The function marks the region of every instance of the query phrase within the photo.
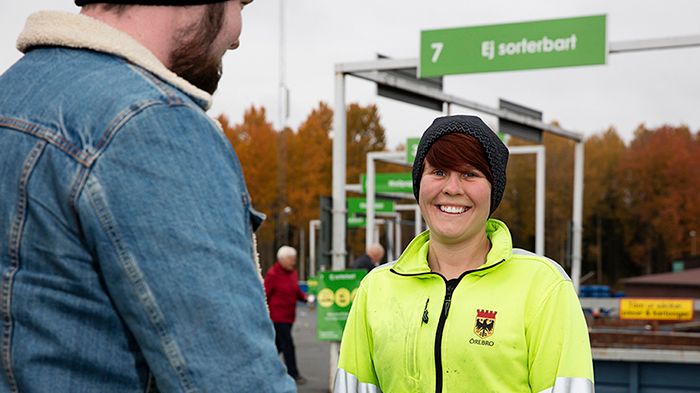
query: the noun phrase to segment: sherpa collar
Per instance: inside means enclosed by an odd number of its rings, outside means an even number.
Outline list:
[[[194,99],[205,111],[210,108],[212,101],[212,96],[206,92],[194,86],[165,67],[156,57],[153,53],[129,35],[93,18],[83,15],[57,11],[40,11],[29,16],[24,29],[17,40],[17,48],[24,53],[33,47],[45,45],[88,49],[111,54],[121,57],[147,70],[175,86]]]

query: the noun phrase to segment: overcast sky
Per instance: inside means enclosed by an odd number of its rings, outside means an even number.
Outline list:
[[[413,0],[285,0],[285,35],[287,84],[291,93],[291,110],[287,123],[295,129],[321,100],[333,105],[335,63],[373,60],[380,53],[396,58],[418,58],[420,30],[483,25],[602,14],[608,15],[608,42],[700,34],[700,0],[536,0],[490,1],[448,0],[417,1]],[[445,92],[494,107],[500,97],[544,111],[544,121],[558,120],[563,128],[592,136],[613,125],[627,142],[640,122],[654,128],[663,124],[688,125],[694,132],[700,130],[700,47],[610,55],[606,65],[554,69],[446,76]],[[245,11],[241,48],[226,55],[224,62],[224,74],[210,114],[214,116],[223,113],[235,122],[240,122],[244,110],[252,105],[265,106],[270,120],[276,125],[278,116],[279,46],[279,0],[255,0]],[[377,103],[387,132],[388,146],[393,148],[411,136],[418,136],[439,113],[375,96],[374,84],[348,77],[346,102]],[[77,12],[78,8],[69,0],[34,0],[26,2],[0,0],[0,73],[6,69],[22,55],[15,49],[15,40],[29,14],[35,11],[49,9]],[[488,123],[495,126],[494,119],[484,116]],[[476,113],[470,110],[457,109],[461,113]]]

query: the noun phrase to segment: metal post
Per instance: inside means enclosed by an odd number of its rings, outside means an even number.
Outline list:
[[[335,377],[337,371],[337,367],[339,359],[339,355],[340,343],[338,342],[330,342],[330,361],[329,384],[329,392],[333,390],[334,383]]]
[[[386,247],[387,260],[390,261],[394,260],[394,244],[395,240],[394,235],[394,221],[387,218],[385,221],[385,230],[387,242]]]
[[[279,130],[283,130],[285,126],[287,115],[287,93],[288,95],[286,84],[285,65],[285,54],[284,31],[284,0],[279,0],[279,65],[278,108],[278,122]]]
[[[536,154],[536,198],[535,221],[535,253],[541,255],[545,255],[545,172],[546,164],[545,147],[541,145],[533,146],[510,146],[509,150],[511,154]]]
[[[374,152],[368,152],[366,159],[366,170],[367,174],[366,179],[366,219],[365,242],[366,249],[370,247],[374,242],[375,212],[375,185],[376,181],[375,178],[375,156]]]
[[[582,221],[583,199],[583,183],[584,145],[583,141],[576,142],[575,151],[573,201],[573,211],[572,215],[573,227],[572,267],[571,274],[571,278],[575,289],[578,293],[580,283],[582,248]]]
[[[306,267],[305,246],[306,248],[305,235],[304,228],[300,228],[299,231],[299,265],[300,267],[299,278],[303,280],[307,280],[306,271],[307,271]]]
[[[345,185],[346,181],[346,119],[345,96],[345,77],[342,71],[336,71],[335,76],[335,95],[333,141],[333,170],[332,191],[333,199],[332,270],[344,270],[346,263],[345,259],[346,253],[345,247],[346,207]],[[329,388],[332,388],[338,364],[339,350],[339,343],[333,341],[330,346],[329,383]]]
[[[545,146],[538,146],[536,153],[536,238],[535,253],[539,255],[544,255],[545,251],[545,238],[544,234],[545,230],[545,170],[546,166],[545,151]]]
[[[309,275],[315,276],[316,272],[316,236],[316,231],[320,226],[320,220],[310,220],[309,223]]]
[[[334,116],[333,139],[333,180],[332,184],[333,206],[332,263],[332,270],[341,270],[345,268],[345,260],[346,252],[345,248],[346,204],[345,188],[346,176],[346,119],[345,96],[345,75],[341,72],[336,72],[335,77],[335,99]]]
[[[395,233],[394,238],[395,260],[401,255],[402,247],[402,236],[401,219],[401,215],[398,213],[396,213]]]

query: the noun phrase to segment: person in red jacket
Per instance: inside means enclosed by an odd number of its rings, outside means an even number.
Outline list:
[[[281,246],[277,253],[277,261],[267,272],[264,279],[264,285],[271,319],[273,322],[276,335],[275,340],[278,352],[282,353],[289,374],[299,384],[305,383],[306,379],[300,375],[296,363],[295,348],[291,332],[295,320],[297,300],[307,302],[307,295],[302,292],[298,284],[298,276],[295,269],[297,254],[296,250],[289,246]]]

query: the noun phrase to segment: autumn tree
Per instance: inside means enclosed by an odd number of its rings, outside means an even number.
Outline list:
[[[265,108],[257,108],[253,106],[244,112],[243,124],[230,125],[227,118],[220,116],[219,120],[226,136],[232,145],[241,164],[253,207],[266,214],[268,218],[257,232],[258,249],[263,267],[267,267],[274,260],[275,216],[278,178],[277,173],[278,168],[277,153],[277,134],[272,125],[266,118]]]
[[[687,127],[677,127],[663,126],[653,131],[641,125],[636,132],[625,159],[621,162],[622,184],[629,215],[625,220],[625,245],[629,252],[633,262],[641,267],[645,273],[667,271],[671,259],[687,253],[689,232],[699,227],[700,221],[700,199],[697,194],[700,187],[700,153],[697,134],[693,135]]]
[[[615,283],[618,278],[636,274],[634,267],[628,263],[629,259],[624,246],[623,223],[629,215],[624,200],[624,190],[621,186],[623,180],[620,165],[626,154],[626,146],[613,127],[599,135],[593,135],[585,141],[584,187],[583,232],[583,271],[595,271],[597,283]]]
[[[289,135],[287,149],[287,186],[284,192],[288,204],[292,209],[290,217],[290,222],[295,228],[306,229],[310,220],[319,218],[319,196],[331,195],[332,177],[332,162],[331,158],[332,150],[331,140],[329,135],[332,125],[333,113],[327,104],[321,102],[308,116],[299,127],[297,132]]]
[[[380,121],[380,116],[376,105],[373,104],[366,107],[363,107],[356,103],[348,105],[346,119],[347,164],[346,177],[348,183],[355,183],[359,181],[359,175],[366,172],[366,158],[368,152],[375,151],[381,151],[385,150],[385,130]]]

